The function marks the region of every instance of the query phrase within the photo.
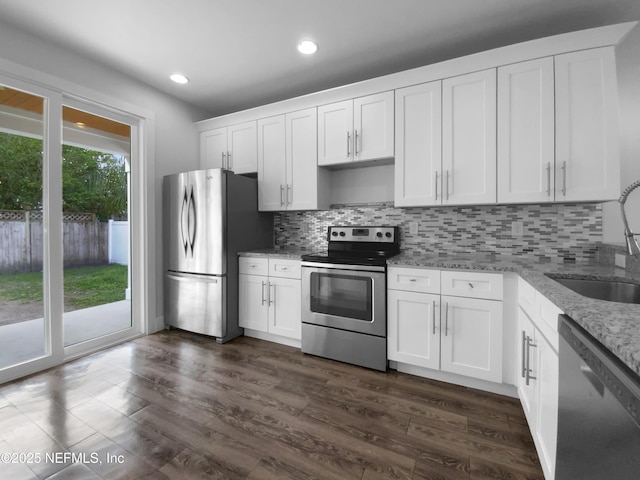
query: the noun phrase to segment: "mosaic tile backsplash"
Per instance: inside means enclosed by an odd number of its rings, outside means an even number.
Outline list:
[[[327,227],[332,225],[399,226],[401,231],[401,248],[405,251],[444,253],[485,253],[519,255],[532,255],[554,261],[582,263],[594,260],[596,255],[596,242],[602,241],[602,208],[600,204],[492,205],[484,206],[405,208],[394,208],[391,202],[358,206],[339,206],[325,211],[281,212],[274,215],[275,243],[277,248],[297,247],[313,251],[326,249],[327,243],[326,235]],[[522,236],[512,234],[512,222],[521,222],[523,229]],[[417,227],[417,233],[409,233],[412,225]]]

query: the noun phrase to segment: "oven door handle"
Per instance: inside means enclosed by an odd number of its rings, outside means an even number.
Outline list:
[[[338,270],[344,270],[378,272],[385,272],[387,267],[383,266],[359,265],[347,264],[318,263],[315,262],[302,261],[301,265],[302,267],[313,268],[322,268]]]

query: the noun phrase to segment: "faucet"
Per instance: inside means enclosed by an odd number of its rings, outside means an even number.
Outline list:
[[[631,192],[640,186],[640,179],[627,187],[622,193],[618,201],[620,203],[622,219],[624,224],[624,233],[627,246],[628,255],[640,255],[640,247],[635,237],[640,235],[631,232],[627,219],[624,208],[627,198]]]

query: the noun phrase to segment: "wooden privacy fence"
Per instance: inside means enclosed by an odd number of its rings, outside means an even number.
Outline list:
[[[41,271],[43,264],[43,235],[42,212],[36,211],[14,211],[0,210],[0,273],[11,273]],[[102,265],[108,263],[108,224],[104,222],[97,222],[94,213],[63,213],[63,222],[64,267],[72,267],[92,265]]]

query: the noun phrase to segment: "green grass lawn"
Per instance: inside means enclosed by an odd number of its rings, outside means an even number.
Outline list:
[[[70,268],[64,269],[64,285],[65,305],[74,309],[80,309],[113,302],[125,299],[125,290],[127,286],[127,265],[112,265]],[[42,272],[34,273],[6,274],[0,275],[0,300],[17,300],[25,302],[42,302]]]

